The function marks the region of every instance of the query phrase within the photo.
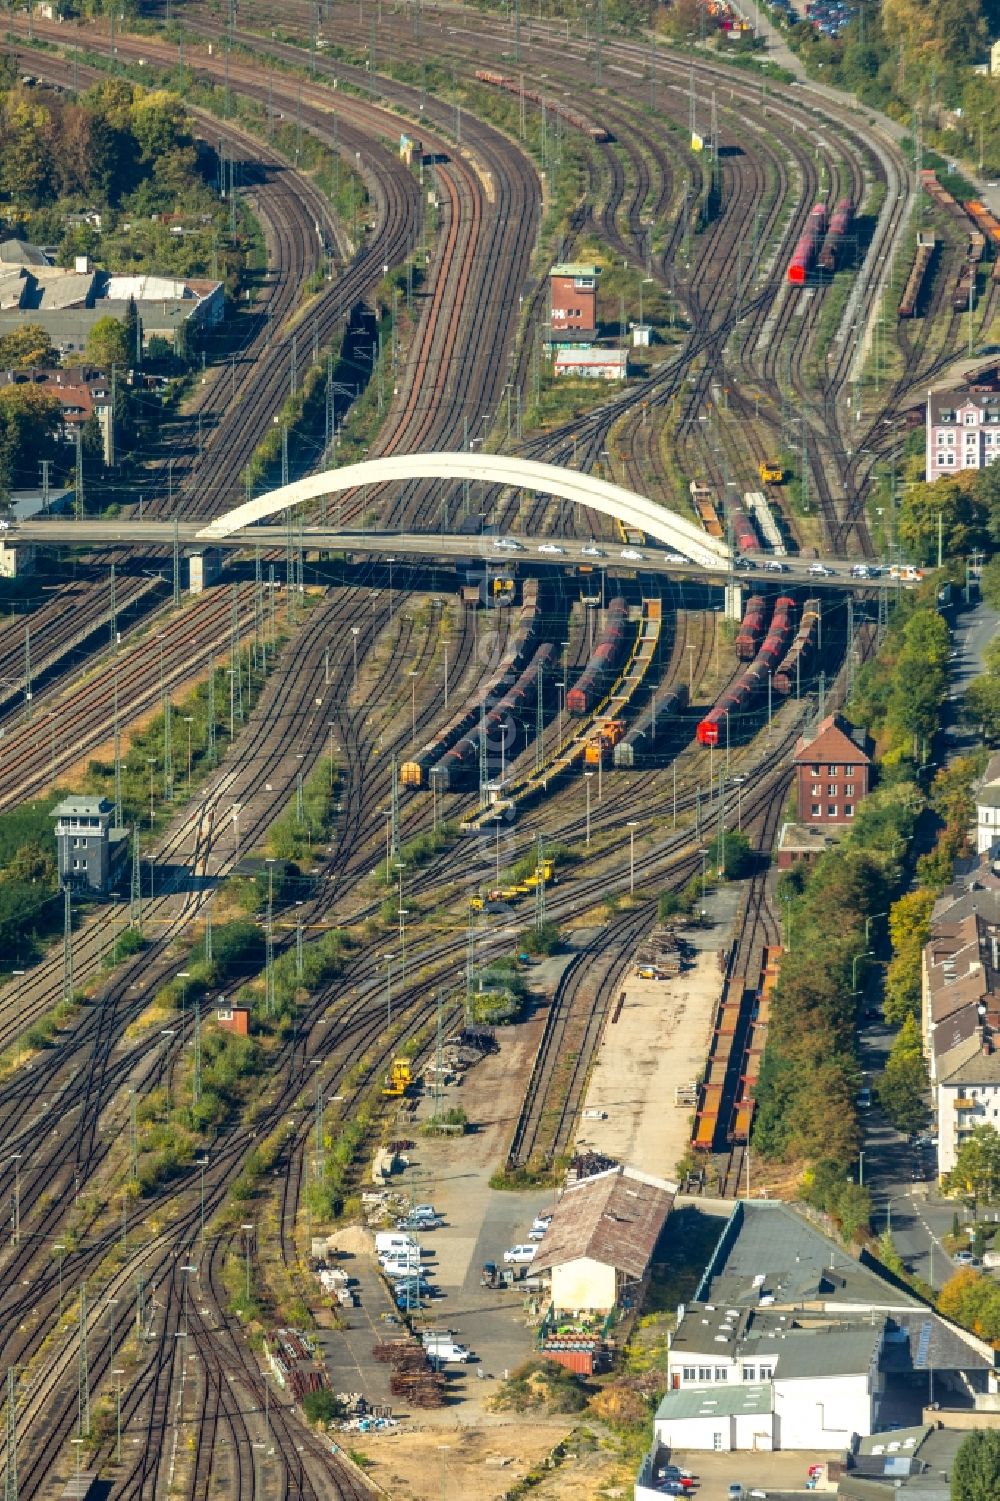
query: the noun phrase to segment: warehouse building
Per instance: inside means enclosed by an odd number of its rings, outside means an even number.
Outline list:
[[[570,1314],[603,1312],[633,1303],[646,1277],[654,1251],[673,1204],[676,1185],[620,1165],[574,1183],[562,1193],[532,1266],[533,1275],[548,1274],[550,1278],[553,1312]]]

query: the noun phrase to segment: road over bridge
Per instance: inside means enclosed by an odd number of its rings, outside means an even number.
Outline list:
[[[321,525],[296,529],[291,538],[294,546],[324,552],[461,562],[473,558],[488,560],[494,568],[507,564],[537,568],[579,565],[680,578],[702,578],[718,584],[738,584],[744,588],[759,583],[808,586],[810,591],[848,588],[872,592],[899,585],[885,576],[860,580],[851,576],[853,560],[832,559],[821,565],[823,574],[810,571],[818,565],[791,557],[782,560],[782,573],[766,572],[766,555],[734,564],[728,559],[699,565],[653,544],[634,549],[579,540],[512,534],[503,539],[514,546],[498,547],[496,537],[429,533],[352,532]],[[15,524],[0,535],[0,545],[77,545],[90,548],[123,545],[151,551],[171,547],[176,540],[183,551],[203,551],[208,547],[285,552],[291,536],[286,526],[252,525],[206,539],[206,528],[202,522],[150,520],[124,517],[111,520],[80,520],[51,516]]]

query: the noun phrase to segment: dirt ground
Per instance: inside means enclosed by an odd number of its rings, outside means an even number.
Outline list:
[[[700,952],[691,968],[668,981],[643,980],[630,973],[624,983],[625,1000],[617,1020],[608,1019],[588,1089],[577,1141],[651,1174],[671,1179],[689,1141],[692,1106],[675,1104],[674,1086],[702,1079],[722,980],[715,952]]]
[[[503,1416],[492,1422],[465,1427],[453,1413],[440,1415],[440,1426],[412,1427],[387,1434],[353,1436],[345,1445],[372,1461],[367,1473],[395,1501],[443,1501],[447,1498],[473,1498],[477,1501],[497,1501],[534,1466],[545,1461],[548,1454],[570,1430],[570,1420]],[[531,1494],[540,1501],[594,1501],[612,1481],[619,1485],[624,1474],[616,1455],[600,1447],[567,1457]]]

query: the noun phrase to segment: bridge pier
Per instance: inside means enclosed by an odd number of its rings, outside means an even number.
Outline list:
[[[743,586],[738,583],[727,583],[725,587],[725,601],[724,610],[725,618],[739,622],[743,619],[743,597],[744,593]]]

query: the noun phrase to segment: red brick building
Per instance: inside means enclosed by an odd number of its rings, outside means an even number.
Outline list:
[[[246,1007],[237,1005],[219,1007],[216,1012],[216,1021],[220,1028],[244,1037],[249,1035],[250,1010]]]
[[[869,790],[872,760],[868,748],[868,735],[838,714],[825,717],[812,735],[799,740],[793,759],[796,771],[799,822],[810,824],[850,823],[859,803]]]
[[[595,339],[597,328],[597,280],[600,268],[594,264],[563,263],[554,265],[550,273],[550,326],[553,331],[571,331],[581,338]]]

